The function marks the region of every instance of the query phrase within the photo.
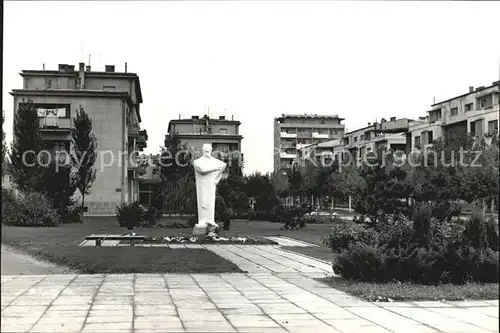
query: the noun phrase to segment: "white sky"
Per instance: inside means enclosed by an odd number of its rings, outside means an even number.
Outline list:
[[[245,172],[271,171],[273,154],[273,118],[283,113],[337,114],[343,118],[349,132],[379,118],[423,116],[433,102],[450,98],[468,91],[469,86],[486,86],[499,79],[500,43],[498,24],[500,2],[260,2],[121,2],[4,2],[3,108],[6,112],[6,129],[8,142],[12,136],[12,97],[8,91],[22,88],[22,78],[17,74],[23,69],[42,69],[42,62],[49,69],[56,69],[59,62],[77,65],[81,61],[87,63],[90,52],[92,70],[104,70],[104,64],[114,64],[117,71],[122,71],[127,61],[129,71],[140,75],[144,102],[141,106],[142,127],[147,129],[149,137],[147,153],[155,153],[163,142],[169,120],[194,115],[203,115],[205,106],[210,105],[213,116],[224,115],[240,120],[245,158]]]

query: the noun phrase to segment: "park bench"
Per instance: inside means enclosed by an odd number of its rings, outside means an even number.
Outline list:
[[[135,241],[143,241],[145,240],[145,236],[125,235],[89,235],[91,236],[86,236],[86,240],[95,240],[95,245],[99,247],[101,246],[103,241],[106,240],[112,240],[119,241],[124,240],[129,241],[131,246],[133,246]]]

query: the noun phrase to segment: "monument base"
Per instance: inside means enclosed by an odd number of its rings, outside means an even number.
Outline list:
[[[206,236],[208,233],[208,227],[205,223],[205,225],[200,224],[196,224],[193,229],[193,236]]]

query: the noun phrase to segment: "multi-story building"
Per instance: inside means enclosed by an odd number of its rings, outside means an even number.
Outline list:
[[[146,207],[150,206],[156,192],[160,189],[162,185],[162,181],[160,173],[161,169],[160,163],[160,155],[144,155],[144,154],[140,156],[140,161],[138,171],[140,192],[139,197],[140,204]]]
[[[295,160],[301,157],[298,154],[299,150],[304,147],[324,141],[343,138],[345,130],[345,125],[341,123],[344,119],[334,115],[309,115],[305,114],[297,115],[284,114],[274,119],[274,170],[277,171],[284,168],[291,168]]]
[[[339,161],[342,155],[343,149],[344,151],[343,139],[334,139],[330,140],[316,143],[306,146],[300,148],[298,153],[299,157],[298,159],[302,161],[309,161],[315,163],[316,166],[332,166],[334,160]]]
[[[370,123],[365,127],[345,134],[343,141],[343,151],[338,150],[344,161],[348,158],[354,162],[358,162],[369,152],[375,152],[382,148],[394,151],[407,151],[407,142],[406,133],[408,132],[410,124],[413,120],[405,118],[397,119],[393,117],[388,121],[383,117],[380,122]]]
[[[201,153],[202,146],[206,143],[212,144],[213,153],[218,152],[222,155],[230,153],[238,153],[241,157],[241,142],[243,138],[239,131],[240,122],[233,119],[229,120],[222,116],[216,119],[211,118],[206,115],[202,117],[194,116],[189,119],[182,119],[170,120],[168,128],[168,133],[165,138],[165,146],[167,146],[170,137],[175,134],[179,139],[182,144],[186,144],[189,148],[194,150],[198,153]],[[221,156],[223,159],[227,156]]]
[[[411,124],[410,128],[411,134],[411,147],[425,149],[431,146],[433,141],[445,135],[453,133],[457,134],[462,133],[469,133],[475,137],[483,137],[487,140],[494,134],[498,134],[499,112],[499,89],[500,81],[491,83],[493,85],[486,87],[482,86],[477,88],[469,87],[469,92],[464,94],[432,105],[432,109],[428,111],[428,115]]]
[[[126,63],[124,72],[115,72],[115,66],[107,65],[104,71],[92,71],[90,66],[80,63],[77,71],[73,65],[60,64],[58,70],[23,70],[20,74],[23,78],[23,89],[15,89],[10,93],[14,98],[14,110],[18,110],[19,104],[32,101],[40,119],[40,129],[46,149],[55,153],[70,150],[70,141],[73,122],[77,110],[81,105],[92,120],[93,130],[98,142],[98,151],[96,165],[97,175],[90,194],[85,199],[88,214],[105,215],[114,214],[116,206],[122,203],[138,200],[139,192],[137,173],[137,165],[134,161],[135,155],[146,146],[147,133],[140,130],[141,115],[140,106],[143,100],[138,74],[128,72]]]

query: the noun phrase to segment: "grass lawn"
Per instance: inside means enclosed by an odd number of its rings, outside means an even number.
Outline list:
[[[495,300],[499,299],[499,285],[495,283],[469,283],[462,285],[443,284],[434,286],[409,283],[398,283],[394,282],[388,283],[371,283],[365,282],[347,281],[341,278],[327,278],[318,280],[336,289],[361,298],[368,301],[387,301],[389,297],[394,301],[418,301],[441,300],[453,301],[458,300]]]
[[[119,227],[115,217],[109,218],[86,218],[83,224],[68,224],[50,228],[39,228],[2,226],[2,243],[16,248],[31,255],[36,256],[57,264],[63,264],[81,272],[92,273],[115,272],[223,272],[240,272],[237,266],[218,256],[209,251],[189,249],[146,248],[108,247],[98,248],[77,246],[85,240],[85,236],[93,234],[121,234],[127,232],[126,228]],[[282,224],[262,221],[233,220],[229,231],[221,230],[221,236],[229,238],[241,236],[256,237],[282,235],[317,244],[321,244],[322,237],[330,231],[332,225],[307,225],[304,229],[295,231],[280,230]],[[192,229],[137,228],[133,230],[139,235],[150,236],[168,236],[191,235]]]
[[[159,248],[129,247],[86,247],[64,246],[48,246],[33,255],[41,259],[70,268],[80,273],[90,274],[105,273],[213,273],[242,272],[235,264],[205,249],[181,249]]]

